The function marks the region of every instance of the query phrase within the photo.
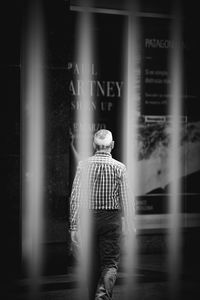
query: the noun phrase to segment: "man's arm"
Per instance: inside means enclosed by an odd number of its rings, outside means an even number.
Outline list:
[[[80,180],[81,174],[80,162],[79,164],[76,171],[75,177],[73,182],[71,195],[70,200],[70,231],[77,231],[78,227],[78,218],[80,202],[80,192],[81,184]]]
[[[70,129],[70,135],[71,139],[70,143],[73,154],[75,158],[75,159],[77,163],[80,159],[79,155],[74,145],[75,141],[75,136]]]
[[[128,184],[128,181],[126,167],[124,167],[124,169],[122,172],[120,187],[120,196],[122,204],[124,215],[122,219],[122,224],[124,233],[130,232],[134,230],[135,230],[135,200],[133,194],[131,197],[131,190]]]

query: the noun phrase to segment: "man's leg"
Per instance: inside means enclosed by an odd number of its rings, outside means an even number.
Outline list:
[[[91,253],[91,258],[89,267],[88,284],[89,300],[94,300],[95,298],[96,291],[98,283],[100,276],[100,269],[99,258],[96,252],[92,252],[94,253]],[[94,250],[95,251],[94,247],[92,247]]]
[[[95,300],[111,300],[114,286],[117,276],[117,269],[115,268],[107,267],[109,268],[105,268],[102,272],[101,275],[97,288],[95,298]]]
[[[95,300],[108,300],[112,299],[112,294],[115,282],[117,277],[117,273],[120,255],[121,231],[121,218],[120,212],[114,211],[106,211],[104,216],[102,216],[100,233],[99,238],[100,259],[101,269],[101,274],[96,293]]]
[[[98,283],[100,276],[100,266],[99,247],[97,229],[96,215],[94,212],[92,215],[92,222],[93,226],[91,230],[91,236],[90,255],[90,259],[88,269],[88,286],[89,300],[94,300]]]

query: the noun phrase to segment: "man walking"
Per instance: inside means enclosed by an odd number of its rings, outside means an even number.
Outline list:
[[[95,154],[87,159],[80,162],[77,168],[72,188],[70,203],[70,227],[72,243],[76,245],[80,242],[78,232],[80,224],[80,218],[81,196],[81,185],[88,189],[87,198],[87,204],[84,202],[90,212],[91,220],[91,249],[90,247],[91,258],[89,282],[89,298],[92,300],[99,300],[101,299],[108,300],[112,299],[113,288],[116,280],[120,257],[120,252],[122,229],[122,216],[127,214],[128,208],[128,204],[126,174],[126,168],[124,164],[112,158],[111,152],[114,147],[114,143],[112,133],[104,129],[100,129],[94,136],[93,143]],[[87,179],[88,184],[82,184],[81,181]]]

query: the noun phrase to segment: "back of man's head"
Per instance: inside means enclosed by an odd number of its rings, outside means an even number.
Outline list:
[[[100,129],[102,130],[97,131],[94,136],[94,147],[96,150],[107,149],[112,149],[114,144],[112,135],[111,131],[104,129]]]

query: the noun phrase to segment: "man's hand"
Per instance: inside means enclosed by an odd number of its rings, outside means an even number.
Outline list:
[[[122,219],[122,233],[124,236],[133,235],[131,234],[136,233],[136,230],[135,225],[133,221],[129,222],[129,223],[128,225],[124,217],[120,218]]]
[[[80,240],[78,231],[71,231],[71,250],[72,254],[75,258],[76,259],[78,260],[80,255]]]
[[[79,242],[78,232],[74,230],[75,231],[71,231],[71,241],[77,246],[79,246],[80,240]]]

